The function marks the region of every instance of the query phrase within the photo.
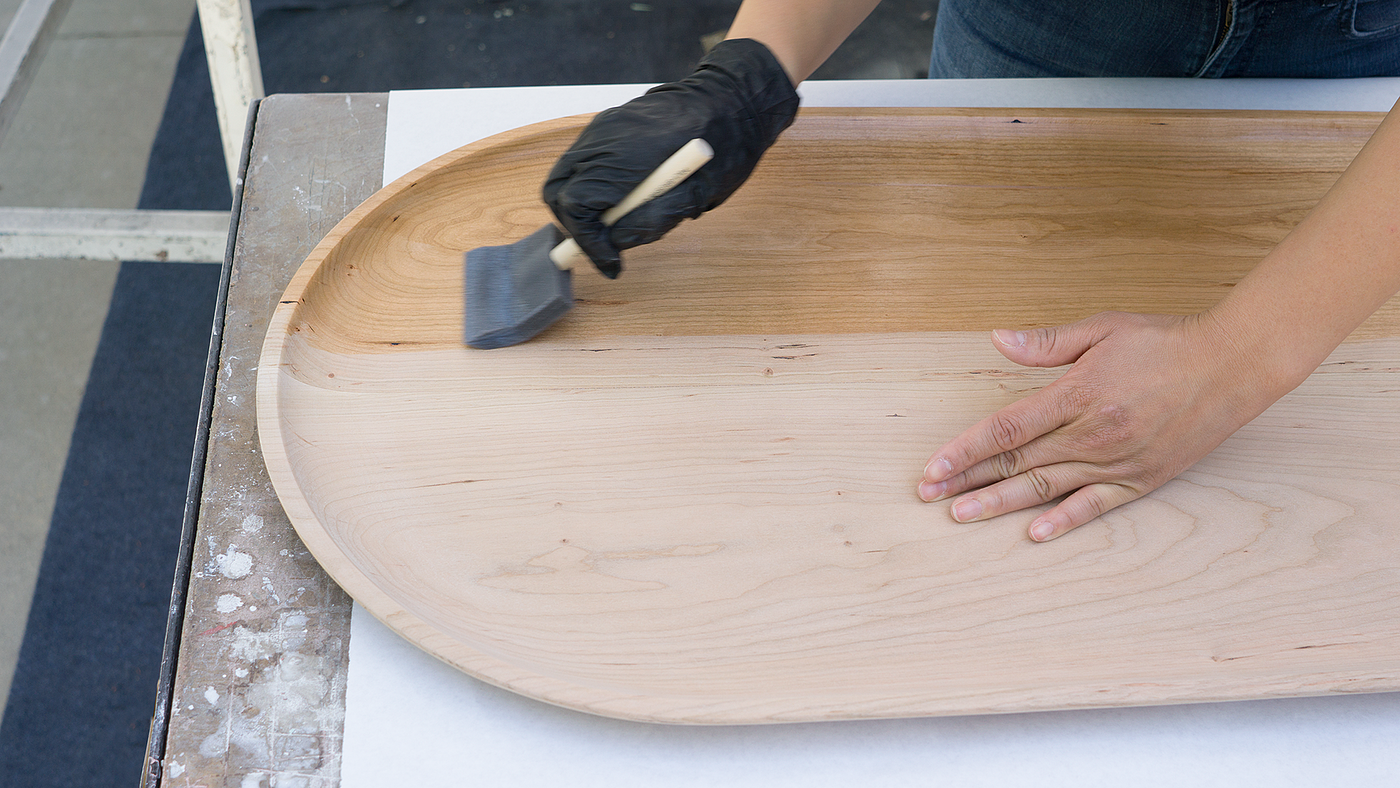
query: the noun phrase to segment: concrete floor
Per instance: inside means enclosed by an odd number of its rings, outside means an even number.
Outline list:
[[[0,144],[0,206],[136,208],[150,150],[194,7],[194,0],[74,0],[5,139]],[[68,445],[117,271],[117,263],[0,260],[0,705],[7,698]],[[0,0],[0,19],[6,27],[20,0]]]

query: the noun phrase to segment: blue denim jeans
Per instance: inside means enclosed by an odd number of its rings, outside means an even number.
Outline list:
[[[929,76],[948,78],[1119,76],[1196,77],[1353,77],[1400,75],[1400,0],[1083,0],[941,0],[937,15]]]

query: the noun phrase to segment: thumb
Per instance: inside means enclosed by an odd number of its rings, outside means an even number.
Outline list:
[[[571,236],[593,263],[599,272],[609,279],[616,279],[622,271],[622,264],[620,252],[610,239],[608,229],[601,222],[573,223],[573,227],[568,227]]]
[[[1100,326],[1089,320],[1047,328],[1020,330],[997,329],[992,332],[994,344],[999,351],[1010,360],[1023,366],[1036,367],[1055,367],[1074,363],[1081,355],[1100,341],[1105,335]]]

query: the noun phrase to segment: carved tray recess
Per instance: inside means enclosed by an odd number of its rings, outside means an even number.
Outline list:
[[[1393,299],[1302,386],[1174,482],[1053,543],[1031,544],[1023,533],[1034,511],[963,526],[913,492],[929,453],[972,422],[1053,380],[1059,371],[1019,369],[992,350],[988,329],[1062,323],[1106,309],[1181,313],[1210,306],[1304,215],[1367,140],[1380,115],[1320,113],[864,109],[804,111],[739,193],[714,212],[627,256],[619,281],[577,271],[575,311],[532,343],[479,352],[463,346],[462,254],[473,247],[514,241],[550,220],[537,186],[587,118],[533,125],[459,149],[391,184],[354,211],[308,256],[276,309],[260,363],[257,403],[262,444],[278,494],[300,535],[337,583],[400,635],[473,676],[547,702],[619,718],[684,723],[749,723],[1000,712],[1396,690],[1400,681],[1400,306]]]

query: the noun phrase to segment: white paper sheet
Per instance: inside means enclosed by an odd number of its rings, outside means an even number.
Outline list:
[[[413,647],[357,606],[353,612],[342,768],[343,788],[464,786],[817,786],[1228,786],[1232,788],[1400,785],[1400,693],[1212,704],[973,717],[760,726],[686,727],[623,722],[552,707],[476,681]],[[808,83],[802,88],[806,105],[911,106],[1101,106],[1116,107],[1388,110],[1400,92],[1400,79],[1343,81],[1041,80]],[[616,86],[395,92],[390,97],[385,163],[385,183],[467,142],[535,121],[604,109],[639,94],[645,86]]]
[[[1388,111],[1400,96],[1400,77],[1350,80],[1047,79],[808,81],[799,88],[805,106],[1058,107],[1376,111]],[[600,85],[398,91],[391,93],[386,138],[384,174],[386,184],[427,162],[470,142],[526,124],[565,116],[601,111],[642,94],[649,85]]]
[[[1163,788],[1321,788],[1325,786],[1387,786],[1399,784],[1400,694],[1391,694],[989,716],[751,726],[669,726],[613,720],[554,707],[472,679],[404,641],[357,605],[353,614],[342,776],[342,788],[497,786],[712,788],[860,786],[995,786]]]

